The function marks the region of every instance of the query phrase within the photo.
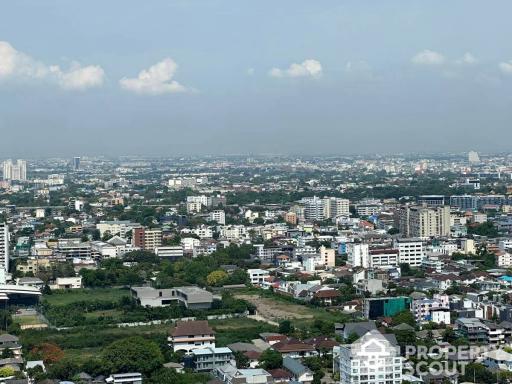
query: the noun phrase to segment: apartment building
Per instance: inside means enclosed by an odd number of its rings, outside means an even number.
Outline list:
[[[229,348],[225,347],[208,347],[201,349],[196,349],[192,350],[193,362],[194,370],[197,372],[205,372],[203,373],[211,372],[217,368],[222,366],[226,364],[236,364],[233,352]]]
[[[133,230],[132,241],[133,246],[137,247],[143,250],[146,250],[154,252],[155,248],[162,246],[162,230],[159,228],[143,228],[136,228]]]
[[[450,206],[443,206],[429,207],[424,205],[422,206],[403,206],[398,210],[399,230],[403,237],[417,237],[421,238],[438,237],[448,237],[450,234]]]
[[[225,225],[226,220],[225,217],[225,212],[222,210],[215,210],[209,213],[209,220],[212,221],[214,221],[221,225]]]
[[[369,246],[368,244],[360,243],[349,243],[346,245],[347,253],[347,264],[353,267],[359,267],[368,268],[370,267]]]
[[[393,344],[377,330],[370,330],[352,344],[333,347],[333,371],[340,374],[340,383],[347,384],[357,384],[361,383],[370,384],[402,384],[402,379],[403,357],[400,356],[400,347]]]
[[[141,227],[141,225],[137,223],[134,223],[128,220],[115,220],[113,221],[100,221],[97,225],[96,223],[96,227],[100,232],[100,236],[103,237],[107,233],[113,236],[118,235],[123,238],[127,237],[128,232],[133,231],[133,229]]]
[[[3,162],[3,179],[10,181],[27,181],[27,164],[25,160],[18,159],[15,164],[10,159]]]

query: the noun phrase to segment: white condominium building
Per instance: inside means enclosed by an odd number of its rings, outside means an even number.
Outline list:
[[[347,243],[347,264],[353,267],[359,267],[368,268],[370,267],[369,248],[369,244],[357,243]]]

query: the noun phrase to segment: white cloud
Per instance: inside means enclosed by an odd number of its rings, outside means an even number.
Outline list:
[[[89,66],[83,67],[78,63],[73,63],[72,67],[67,71],[63,71],[57,66],[50,67],[51,72],[57,77],[59,85],[64,89],[77,90],[82,90],[103,85],[105,74],[103,69],[99,66]]]
[[[252,68],[248,68],[247,71],[247,75],[252,76],[255,74],[255,69],[251,67]]]
[[[469,65],[476,64],[478,60],[477,60],[475,56],[473,56],[470,52],[466,52],[461,58],[456,61],[457,64],[462,64]]]
[[[147,69],[141,71],[136,78],[122,78],[120,81],[120,86],[126,90],[142,94],[150,94],[155,95],[167,93],[186,92],[188,89],[173,79],[178,66],[171,58],[165,58],[165,59]]]
[[[500,70],[505,74],[510,75],[512,75],[512,60],[511,60],[507,62],[501,62],[499,65]]]
[[[83,90],[89,88],[98,87],[102,85],[104,80],[105,74],[103,70],[100,66],[87,66],[83,67],[78,63],[74,62],[69,70],[63,70],[57,65],[47,65],[16,49],[9,43],[5,41],[0,41],[0,79],[14,78],[26,80],[43,79],[56,82],[62,89],[77,90]]]
[[[269,71],[269,75],[273,77],[314,77],[316,78],[322,76],[322,66],[320,62],[316,60],[312,59],[308,59],[299,64],[293,63],[286,69],[273,68]]]
[[[412,63],[420,65],[428,65],[432,66],[439,65],[443,64],[445,61],[445,57],[441,54],[437,52],[430,50],[426,49],[418,53],[411,59]]]

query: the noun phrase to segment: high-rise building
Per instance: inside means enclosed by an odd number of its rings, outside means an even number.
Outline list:
[[[9,230],[8,225],[4,223],[0,223],[0,268],[5,270],[6,274],[9,270]]]
[[[402,206],[398,212],[399,230],[403,237],[417,237],[421,238],[436,237],[445,237],[450,235],[450,206],[437,206],[436,208],[424,206]]]
[[[347,264],[353,267],[359,267],[368,268],[370,267],[369,246],[368,244],[360,243],[347,243]]]
[[[350,201],[347,199],[332,197],[327,197],[323,199],[324,209],[324,214],[325,218],[335,219],[338,217],[346,217],[350,216],[350,211],[349,209]]]
[[[4,161],[3,166],[3,179],[9,181],[27,181],[27,165],[25,160],[18,159],[15,164],[11,159]]]
[[[74,171],[78,171],[80,168],[80,162],[81,158],[79,157],[74,157],[73,160],[73,169]]]
[[[304,198],[300,201],[304,204],[304,215],[306,220],[315,221],[322,221],[326,218],[324,210],[324,201],[320,197],[314,196],[315,197]]]
[[[478,152],[474,151],[470,151],[468,154],[468,160],[470,164],[479,164],[480,162],[480,160]]]
[[[306,220],[315,221],[322,221],[328,219],[335,219],[338,217],[349,216],[349,200],[335,197],[330,197],[320,198],[316,196],[312,197],[304,198],[299,202],[304,206],[304,215]]]

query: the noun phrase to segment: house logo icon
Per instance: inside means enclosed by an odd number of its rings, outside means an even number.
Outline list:
[[[386,339],[386,337],[376,330],[373,330],[366,333],[351,345],[351,352],[352,358],[359,360],[362,366],[366,367],[371,372],[377,372],[385,367],[389,365],[389,359],[391,359],[399,354],[399,347],[392,344]]]

